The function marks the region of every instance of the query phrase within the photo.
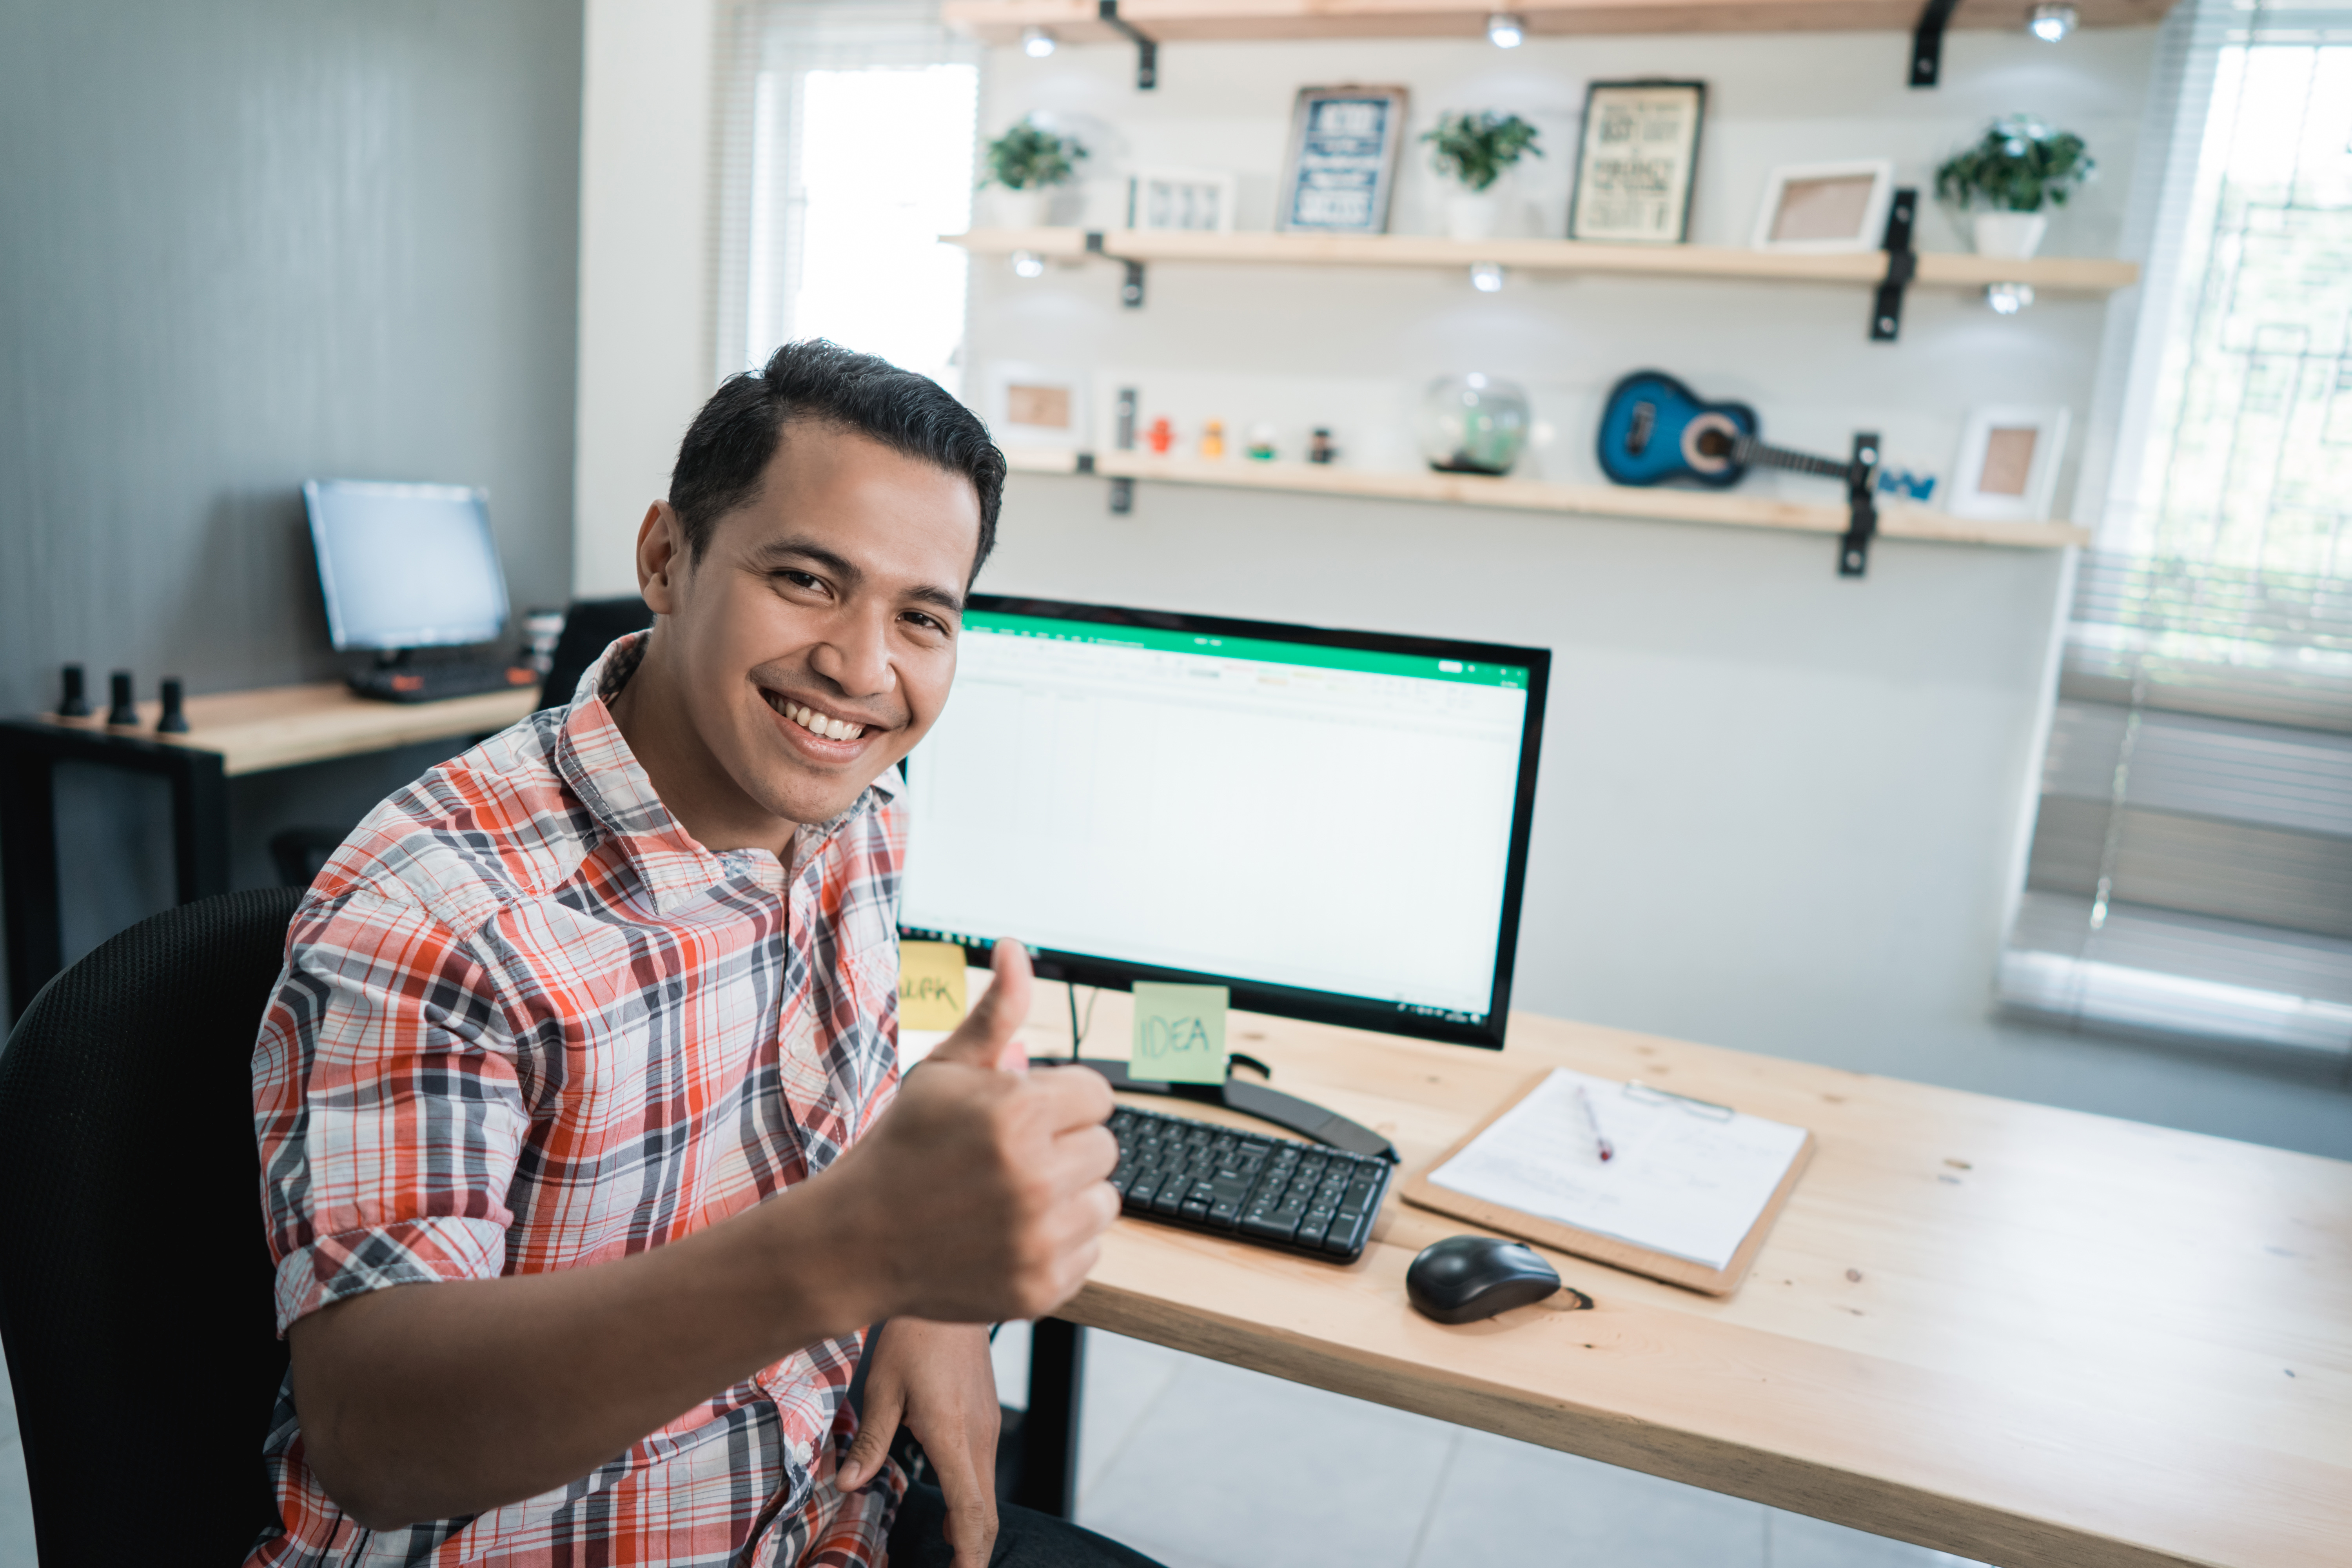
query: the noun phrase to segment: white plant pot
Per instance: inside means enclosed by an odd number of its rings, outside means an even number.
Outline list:
[[[1465,193],[1449,195],[1444,208],[1446,233],[1452,240],[1467,242],[1484,240],[1493,237],[1497,226],[1501,206],[1499,197],[1491,192]]]
[[[1032,228],[1045,226],[1054,193],[1051,187],[1014,190],[999,187],[992,192],[993,205],[999,226],[1013,228]]]
[[[1979,255],[2007,259],[2025,259],[2033,257],[2046,231],[2048,221],[2045,214],[2000,211],[1976,214],[1973,220],[1973,239]]]

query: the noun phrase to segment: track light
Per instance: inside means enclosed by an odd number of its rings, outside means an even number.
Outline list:
[[[1486,26],[1487,38],[1496,47],[1507,49],[1518,47],[1525,39],[1526,29],[1524,18],[1516,13],[1496,12],[1488,16]]]
[[[1057,42],[1053,34],[1042,26],[1029,26],[1022,33],[1022,45],[1024,52],[1029,58],[1041,59],[1049,57],[1055,51]]]
[[[1491,263],[1477,263],[1470,267],[1470,280],[1475,289],[1490,294],[1499,292],[1505,284],[1506,271],[1502,266]]]
[[[2079,14],[2075,5],[2061,0],[2042,0],[2031,10],[2028,26],[2029,31],[2042,41],[2055,44],[2067,37],[2079,22]]]
[[[1044,258],[1036,252],[1025,250],[1017,250],[1013,253],[1012,263],[1015,275],[1024,279],[1034,279],[1041,277],[1045,269]]]
[[[2035,294],[2032,285],[2021,283],[1997,283],[1986,286],[1985,296],[1987,303],[1997,314],[2012,317],[2034,303]]]

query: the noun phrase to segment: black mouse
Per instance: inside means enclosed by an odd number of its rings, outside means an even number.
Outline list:
[[[1482,1320],[1510,1309],[1540,1301],[1561,1289],[1560,1276],[1532,1249],[1524,1244],[1485,1236],[1459,1235],[1433,1243],[1418,1254],[1405,1276],[1408,1298],[1414,1308],[1434,1321],[1454,1325]]]

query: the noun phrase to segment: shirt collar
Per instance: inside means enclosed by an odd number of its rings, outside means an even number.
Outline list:
[[[666,807],[613,718],[608,704],[640,666],[651,633],[637,631],[614,640],[583,676],[565,714],[555,752],[555,769],[604,833],[614,839],[635,866],[658,914],[666,915],[741,870],[728,862],[747,857],[772,867],[773,858],[755,849],[723,857],[706,849]],[[905,785],[896,765],[874,781],[844,813],[824,823],[801,826],[793,839],[794,870],[807,865],[841,826],[896,798]]]

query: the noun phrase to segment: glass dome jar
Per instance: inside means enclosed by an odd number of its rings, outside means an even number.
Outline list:
[[[1516,384],[1474,372],[1433,381],[1425,392],[1416,420],[1416,431],[1423,456],[1438,471],[1498,476],[1509,473],[1525,444],[1532,423],[1527,393]]]

